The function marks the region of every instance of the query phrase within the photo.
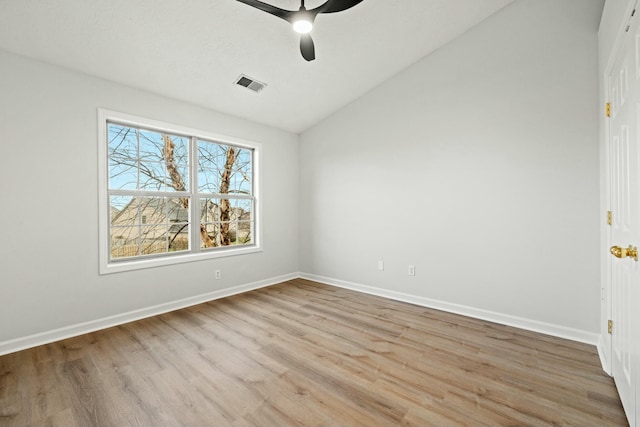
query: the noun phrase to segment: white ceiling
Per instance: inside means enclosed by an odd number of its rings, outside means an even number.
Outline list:
[[[316,46],[316,60],[308,63],[300,56],[298,36],[285,21],[234,0],[0,0],[0,49],[20,54],[131,86],[136,87],[293,132],[300,133],[387,79],[455,38],[514,0],[366,0],[345,12],[318,15],[312,35]],[[268,85],[258,94],[232,83],[242,72]],[[272,4],[285,9],[298,10],[299,0],[266,0]],[[320,5],[325,0],[306,0],[307,9]]]

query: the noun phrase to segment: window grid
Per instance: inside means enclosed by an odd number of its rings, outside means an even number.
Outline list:
[[[103,113],[106,177],[105,196],[107,208],[106,234],[101,232],[101,240],[107,239],[106,256],[101,253],[101,273],[109,272],[108,267],[120,264],[129,264],[124,270],[138,268],[130,264],[145,260],[162,259],[187,255],[211,255],[215,257],[259,250],[257,232],[256,163],[256,144],[236,144],[201,135],[197,132],[174,132],[170,126],[148,126],[137,121],[110,119],[109,114]],[[203,160],[208,155],[209,165]]]

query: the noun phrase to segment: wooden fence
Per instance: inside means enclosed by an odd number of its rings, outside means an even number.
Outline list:
[[[142,255],[159,254],[166,253],[167,251],[166,242],[156,242],[149,244],[143,244],[141,248],[137,245],[130,245],[116,246],[111,248],[111,255],[112,259],[127,257],[136,256],[140,255],[140,249],[142,250]]]

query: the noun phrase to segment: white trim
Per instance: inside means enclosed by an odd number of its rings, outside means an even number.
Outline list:
[[[171,265],[205,260],[254,253],[263,251],[264,250],[256,245],[251,246],[223,248],[213,251],[179,254],[172,254],[160,257],[154,257],[135,259],[131,261],[116,261],[105,265],[106,270],[100,270],[100,274],[107,274]]]
[[[608,357],[608,354],[604,349],[603,345],[608,345],[605,343],[603,344],[602,339],[596,346],[603,370],[606,373],[610,376],[612,376],[611,366],[611,362]],[[609,346],[610,344],[610,339],[609,341]]]
[[[431,308],[528,330],[597,346],[603,368],[607,371],[606,358],[598,341],[599,334],[508,315],[408,294],[302,272],[296,272],[288,274],[207,293],[120,314],[14,339],[0,342],[0,356],[11,353],[134,321],[249,291],[270,286],[298,278],[306,279],[329,285]]]
[[[107,120],[112,120],[125,125],[129,125],[137,127],[141,126],[146,129],[159,131],[173,133],[185,136],[194,136],[200,139],[210,140],[238,147],[249,148],[262,147],[260,143],[248,140],[188,127],[148,118],[101,108],[98,108],[98,116],[101,121],[99,125],[103,126],[103,130],[106,130],[105,124]]]
[[[341,280],[301,272],[300,277],[329,285],[348,289],[391,299],[462,315],[527,330],[570,340],[594,345],[598,344],[600,334],[519,317],[466,306],[399,292],[369,286]]]
[[[191,306],[238,294],[270,286],[300,277],[298,273],[290,273],[288,274],[203,294],[124,313],[35,334],[6,341],[0,342],[0,356],[11,353],[92,332],[169,312]]]
[[[261,143],[214,133],[119,112],[98,108],[98,156],[99,258],[99,275],[156,267],[217,258],[261,252],[262,232],[261,183],[261,171],[262,147]],[[110,262],[108,223],[110,219],[108,196],[108,154],[107,121],[112,121],[125,125],[188,136],[195,138],[248,149],[252,150],[253,193],[251,197],[254,201],[253,212],[253,244],[239,247],[219,248],[201,251],[198,246],[193,246],[199,235],[199,229],[192,220],[198,217],[194,212],[201,194],[189,192],[189,196],[192,196],[190,217],[191,221],[190,233],[191,249],[182,254],[172,254]],[[197,174],[190,173],[190,188],[196,188]],[[195,164],[195,151],[191,149],[191,165]],[[163,196],[163,192],[148,193]],[[180,195],[184,193],[178,192],[170,195]]]

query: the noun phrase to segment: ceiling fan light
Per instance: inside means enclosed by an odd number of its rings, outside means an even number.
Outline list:
[[[303,18],[296,20],[293,24],[293,29],[298,33],[302,34],[306,34],[310,33],[313,27],[313,26],[312,22],[305,18]]]

